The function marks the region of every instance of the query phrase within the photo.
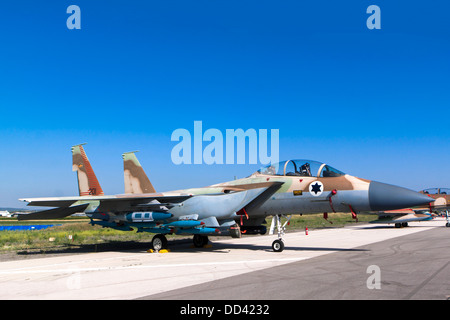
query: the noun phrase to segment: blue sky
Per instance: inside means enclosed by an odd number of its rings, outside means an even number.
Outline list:
[[[450,185],[450,150],[448,121],[450,117],[450,4],[446,1],[322,1],[311,4],[300,1],[175,1],[72,1],[10,1],[0,7],[0,145],[2,152],[0,163],[0,206],[21,206],[20,197],[77,195],[75,174],[71,170],[71,145],[83,143],[105,193],[123,193],[122,152],[140,150],[138,156],[157,190],[162,191],[212,184],[245,176],[258,169],[259,165],[173,165],[169,154],[176,143],[169,139],[176,128],[193,129],[194,120],[202,121],[204,130],[215,127],[225,133],[226,129],[280,129],[280,159],[303,158],[322,161],[353,175],[416,189]],[[373,3],[381,8],[381,30],[368,30],[366,8]],[[66,9],[73,3],[81,8],[81,30],[68,30]]]

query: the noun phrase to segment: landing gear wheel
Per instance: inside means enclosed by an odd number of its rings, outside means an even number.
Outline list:
[[[272,219],[272,221],[270,229],[269,234],[273,234],[275,227],[277,228],[278,235],[278,239],[273,242],[272,244],[272,248],[274,252],[282,252],[284,249],[284,243],[282,239],[286,231],[286,226],[289,222],[292,216],[292,215],[286,217],[287,216],[281,215],[275,215]],[[281,217],[285,217],[288,218],[282,226],[281,222]]]
[[[153,250],[158,251],[162,250],[163,249],[167,249],[167,243],[168,245],[167,238],[162,234],[158,234],[154,236],[152,240],[152,246]]]
[[[200,235],[196,234],[193,238],[193,243],[196,248],[201,248],[208,244],[208,240],[209,241],[207,236]]]
[[[279,239],[275,240],[272,244],[272,248],[274,252],[282,252],[284,249],[284,243],[282,239]]]
[[[445,215],[447,223],[446,221],[446,227],[450,227],[450,219],[449,212],[450,211],[446,210],[446,214]]]

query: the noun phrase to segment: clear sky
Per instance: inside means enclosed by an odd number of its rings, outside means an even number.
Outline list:
[[[18,198],[28,197],[77,195],[76,176],[71,170],[71,145],[88,142],[85,149],[105,193],[123,193],[123,171],[121,153],[140,149],[137,155],[158,192],[212,184],[246,176],[258,169],[259,165],[174,165],[171,160],[171,150],[177,144],[169,139],[176,128],[184,128],[193,132],[194,121],[202,121],[204,130],[215,127],[225,134],[226,129],[279,129],[279,160],[305,158],[325,162],[349,174],[402,186],[417,190],[435,186],[450,187],[450,4],[447,0],[425,1],[368,1],[180,0],[118,1],[85,0],[31,1],[8,1],[0,6],[0,45],[0,206],[21,207]],[[69,30],[66,25],[68,5],[77,4],[81,10],[81,30]],[[366,25],[368,5],[377,4],[381,10],[381,30],[369,30]]]

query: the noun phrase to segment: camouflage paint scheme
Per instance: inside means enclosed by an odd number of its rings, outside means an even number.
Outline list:
[[[73,159],[73,170],[77,172],[80,197],[31,198],[19,199],[33,206],[44,206],[57,208],[26,215],[18,216],[22,220],[69,215],[78,212],[85,212],[91,219],[91,223],[126,231],[136,228],[138,232],[189,234],[194,234],[194,243],[197,235],[229,235],[240,238],[241,233],[265,233],[266,229],[263,225],[267,216],[278,217],[295,214],[324,213],[324,219],[328,212],[349,212],[356,218],[356,212],[396,209],[417,205],[428,205],[430,198],[407,189],[359,178],[346,174],[323,163],[309,160],[290,160],[270,165],[245,178],[200,188],[195,188],[157,193],[133,152],[123,153],[125,194],[108,196],[104,194],[81,145],[72,147]]]
[[[445,212],[448,217],[448,209],[450,206],[450,188],[429,188],[418,192],[428,196],[434,200],[434,202],[430,202],[427,206],[420,206],[398,210],[390,210],[377,213],[379,218],[379,219],[371,223],[388,224],[394,223],[397,228],[408,226],[408,222],[419,221],[429,221],[436,217],[437,214]]]
[[[99,183],[82,146],[83,144],[72,146],[72,156],[73,160],[72,171],[76,171],[77,174],[79,193],[80,196],[98,195],[104,195],[103,191]]]
[[[428,211],[424,210],[416,211],[412,209],[401,209],[399,210],[392,210],[375,213],[378,215],[378,219],[374,221],[371,221],[371,223],[378,224],[395,224],[395,228],[399,228],[408,226],[408,222],[427,221],[434,219],[434,215]]]
[[[124,176],[125,192],[126,194],[145,193],[154,193],[156,192],[154,188],[134,153],[135,152],[127,152],[122,155],[123,159],[124,169]]]
[[[432,211],[437,213],[440,212],[446,211],[450,206],[450,188],[430,188],[420,191],[420,193],[427,195],[436,201],[430,203],[428,207],[419,207],[419,209],[429,209]]]

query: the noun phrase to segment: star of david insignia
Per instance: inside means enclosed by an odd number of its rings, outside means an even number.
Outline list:
[[[317,195],[320,191],[321,193],[321,185],[316,182],[314,185],[312,185],[311,191],[315,193]]]
[[[309,187],[309,192],[310,190],[311,195],[316,196],[320,196],[324,190],[322,182],[318,181],[311,183]]]

